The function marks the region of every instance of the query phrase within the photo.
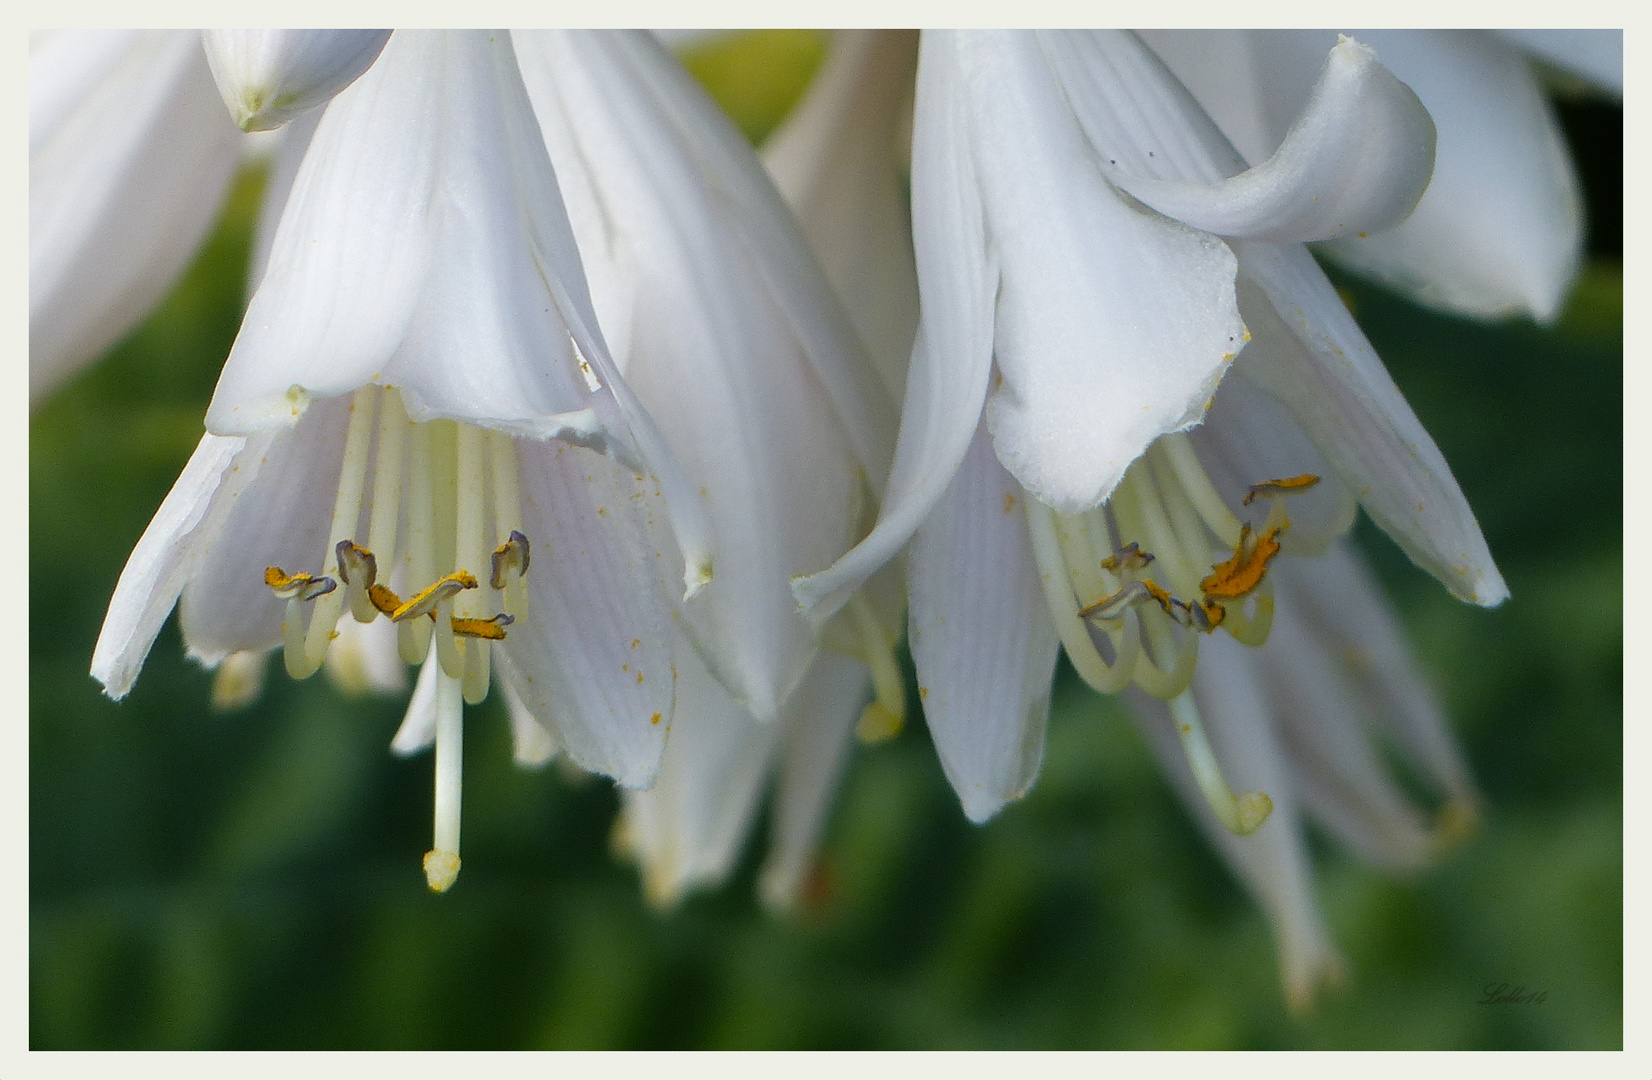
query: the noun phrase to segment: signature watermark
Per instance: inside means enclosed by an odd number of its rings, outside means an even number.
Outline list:
[[[1513,986],[1506,982],[1487,984],[1483,989],[1483,997],[1476,1003],[1482,1005],[1523,1004],[1530,1005],[1541,1005],[1547,1000],[1547,990],[1530,991],[1522,984]]]

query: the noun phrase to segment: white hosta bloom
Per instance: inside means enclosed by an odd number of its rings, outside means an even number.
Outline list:
[[[1435,307],[1479,317],[1526,313],[1544,322],[1554,319],[1582,260],[1583,218],[1577,180],[1554,113],[1527,59],[1503,35],[1477,30],[1359,30],[1354,36],[1376,49],[1386,67],[1415,91],[1438,127],[1438,145],[1432,182],[1411,217],[1394,228],[1340,239],[1324,248],[1336,260]],[[1337,38],[1332,31],[1267,30],[1259,31],[1159,31],[1145,34],[1146,40],[1199,101],[1246,160],[1260,163],[1272,154],[1307,101],[1324,53]]]
[[[92,665],[111,697],[125,695],[174,602],[190,652],[207,664],[282,643],[288,672],[303,678],[325,663],[341,617],[394,622],[402,659],[425,665],[436,705],[436,842],[425,863],[432,888],[445,889],[457,874],[462,704],[485,696],[495,662],[516,695],[577,763],[636,787],[651,782],[673,716],[671,629],[676,575],[691,593],[711,579],[710,554],[696,494],[614,366],[597,325],[553,170],[505,33],[397,33],[372,68],[328,106],[295,180],[261,281],[207,413],[208,433],[132,555],[116,589]]]
[[[202,42],[217,87],[237,126],[246,131],[273,130],[326,101],[359,77],[377,59],[392,31],[380,30],[202,30]]]
[[[1422,194],[1433,152],[1432,129],[1417,99],[1355,41],[1332,48],[1308,107],[1274,157],[1250,171],[1185,91],[1133,34],[1087,32],[926,34],[920,62],[913,156],[913,209],[922,312],[889,494],[874,533],[830,570],[795,583],[800,602],[823,611],[910,540],[911,641],[935,746],[970,818],[982,821],[1029,786],[1036,774],[1058,641],[1090,684],[1113,693],[1133,684],[1175,706],[1177,735],[1212,809],[1233,832],[1254,832],[1270,811],[1266,791],[1232,791],[1189,695],[1201,638],[1219,631],[1251,645],[1266,640],[1274,608],[1269,565],[1280,552],[1322,552],[1351,522],[1355,496],[1409,554],[1462,598],[1496,604],[1506,592],[1451,473],[1301,242],[1391,226]]]
[[[133,328],[179,277],[217,216],[241,155],[238,132],[224,116],[196,34],[188,31],[75,31],[42,32],[31,36],[29,62],[29,302],[30,306],[29,393],[31,405]]]
[[[717,579],[680,612],[680,624],[712,673],[757,722],[782,712],[816,655],[818,633],[797,612],[789,580],[844,552],[866,528],[892,452],[895,411],[795,223],[745,140],[671,55],[641,32],[527,31],[513,34],[527,85],[566,199],[600,324],[627,382],[651,410],[704,500],[719,557]],[[885,609],[880,627],[861,648],[887,654],[898,637],[898,617]]]

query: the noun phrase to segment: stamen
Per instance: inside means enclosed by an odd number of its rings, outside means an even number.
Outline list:
[[[1199,461],[1191,439],[1183,433],[1170,433],[1158,439],[1154,446],[1161,448],[1180,483],[1181,488],[1208,528],[1226,545],[1231,547],[1237,540],[1240,524],[1216,490]]]
[[[1242,526],[1239,541],[1231,558],[1213,567],[1212,573],[1201,581],[1200,589],[1208,597],[1235,599],[1243,597],[1260,585],[1267,571],[1269,562],[1281,550],[1278,541],[1279,527],[1273,527],[1254,539],[1249,524]]]
[[[423,865],[430,890],[443,893],[453,884],[460,869],[460,832],[462,777],[463,706],[459,682],[440,669],[436,673],[436,732],[433,849],[424,856]]]
[[[1150,655],[1144,648],[1136,664],[1134,680],[1147,694],[1169,701],[1182,694],[1191,684],[1197,665],[1198,635],[1189,631],[1176,635],[1168,618],[1144,612],[1142,618],[1143,628],[1155,655]],[[1173,657],[1170,670],[1166,672],[1160,665],[1164,657]]]
[[[438,574],[435,557],[434,510],[432,501],[430,459],[430,424],[413,424],[407,433],[404,447],[407,467],[406,511],[407,543],[404,565],[404,587],[433,580]],[[403,661],[415,665],[422,663],[429,654],[431,626],[422,620],[408,620],[398,627],[398,650]]]
[[[875,697],[863,711],[857,723],[856,733],[861,742],[871,744],[884,741],[897,735],[903,729],[905,716],[905,696],[904,683],[894,653],[894,642],[890,641],[868,600],[859,591],[851,596],[848,606],[862,641],[862,650],[872,675]]]
[[[521,537],[521,562],[516,575],[506,574],[502,584],[494,583],[494,587],[504,591],[504,610],[520,618],[527,615],[528,594],[526,575],[528,568],[528,540],[523,534],[516,445],[514,439],[500,432],[489,431],[487,435],[490,451],[490,472],[492,477],[495,536],[503,547]],[[493,578],[499,578],[496,568]]]
[[[458,570],[439,579],[399,606],[390,616],[393,622],[401,623],[422,615],[432,614],[439,603],[451,599],[463,591],[478,588],[478,583],[475,577],[467,571]]]
[[[1207,737],[1192,693],[1184,693],[1168,701],[1170,712],[1190,768],[1207,804],[1223,826],[1235,835],[1246,836],[1256,831],[1271,813],[1274,804],[1265,792],[1255,791],[1235,795],[1223,775]]]
[[[505,590],[511,577],[521,577],[526,575],[529,563],[529,542],[526,536],[518,530],[512,530],[507,541],[494,550],[491,557],[490,586],[496,590]]]
[[[387,616],[393,616],[394,612],[402,606],[403,602],[399,596],[384,585],[375,583],[368,590],[368,597],[370,602],[377,611]]]
[[[368,594],[377,580],[377,559],[373,552],[356,544],[350,540],[342,540],[335,546],[335,559],[341,578],[347,586],[347,593],[352,615],[360,623],[371,623],[378,613]]]
[[[331,577],[315,576],[301,572],[289,576],[280,567],[268,566],[264,576],[265,583],[283,600],[311,601],[332,592],[338,583]]]
[[[377,392],[376,387],[366,386],[356,391],[352,400],[328,544],[324,557],[324,573],[337,573],[336,546],[356,533],[362,507]],[[312,674],[323,662],[343,608],[344,596],[332,593],[314,606],[305,642],[305,659]]]
[[[456,635],[492,641],[503,641],[506,636],[505,628],[515,621],[514,617],[505,613],[501,613],[489,619],[477,619],[453,617],[451,621],[452,632]]]
[[[1024,503],[1030,537],[1047,608],[1070,661],[1087,684],[1101,693],[1116,693],[1128,686],[1140,654],[1136,620],[1132,611],[1126,611],[1124,622],[1118,633],[1109,633],[1115,649],[1115,660],[1111,665],[1102,657],[1084,623],[1077,614],[1078,607],[1071,586],[1071,578],[1057,538],[1055,512],[1037,498],[1027,498]]]
[[[1133,541],[1100,562],[1103,568],[1115,574],[1127,571],[1137,571],[1144,569],[1154,561],[1154,554],[1141,550],[1137,542]]]
[[[1250,506],[1257,497],[1271,498],[1307,490],[1319,483],[1320,477],[1314,474],[1302,474],[1292,477],[1267,481],[1251,486],[1241,500],[1243,505]]]
[[[485,521],[486,463],[488,457],[484,430],[468,424],[456,426],[456,564],[460,569],[481,568],[487,564],[489,548]],[[474,704],[485,699],[489,687],[490,667],[490,647],[485,639],[478,638],[463,642],[455,641],[463,660],[463,688],[465,701]],[[476,620],[484,619],[485,603],[482,593],[457,596],[454,602],[455,613],[459,619]]]
[[[1077,614],[1080,618],[1089,619],[1112,620],[1121,619],[1129,609],[1149,599],[1156,599],[1150,590],[1150,583],[1142,581],[1131,581],[1115,593],[1079,610]]]
[[[404,449],[410,425],[398,389],[387,387],[381,392],[372,507],[368,533],[369,545],[382,558],[387,574],[396,561],[402,485]]]

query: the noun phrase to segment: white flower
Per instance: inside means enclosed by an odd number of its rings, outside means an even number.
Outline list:
[[[870,588],[831,636],[834,647],[866,661],[817,657],[821,633],[796,612],[789,579],[842,551],[867,527],[893,445],[894,410],[798,230],[750,149],[670,55],[642,34],[399,34],[351,88],[283,132],[254,259],[258,288],[207,415],[210,434],[123,575],[93,668],[115,696],[123,694],[176,596],[190,653],[221,671],[214,697],[229,706],[257,692],[260,652],[284,638],[288,672],[303,678],[324,663],[346,689],[399,688],[400,661],[424,663],[394,750],[437,749],[437,845],[426,863],[433,887],[444,888],[457,870],[459,700],[480,701],[496,661],[521,763],[541,764],[562,749],[578,765],[639,789],[653,783],[668,731],[687,743],[738,722],[777,746],[799,685],[848,667],[860,699],[870,664],[880,675],[872,716],[897,725],[904,710],[893,653],[900,624],[888,587]],[[336,85],[313,70],[284,73],[216,58],[227,102],[314,100],[307,83]],[[283,55],[283,34],[243,35],[241,54]],[[684,552],[680,565],[664,528],[669,514]],[[673,571],[685,582],[681,601],[662,582]],[[710,546],[722,556],[712,581]]]
[[[1336,260],[1437,307],[1482,318],[1524,312],[1541,321],[1552,321],[1578,269],[1583,247],[1583,218],[1577,182],[1559,126],[1530,64],[1502,35],[1476,30],[1360,30],[1354,34],[1377,50],[1385,66],[1417,93],[1439,129],[1434,179],[1411,217],[1393,229],[1331,242],[1324,250]],[[1264,161],[1280,143],[1291,120],[1305,104],[1325,50],[1336,38],[1330,31],[1162,31],[1145,34],[1146,40],[1206,109],[1246,160]],[[1611,32],[1595,32],[1582,43],[1612,44]],[[1621,87],[1621,36],[1617,37],[1619,81]]]
[[[433,888],[446,888],[458,868],[460,697],[476,702],[487,693],[492,661],[578,763],[636,786],[651,781],[671,719],[672,575],[694,591],[710,579],[710,557],[696,494],[613,365],[596,323],[550,161],[504,33],[398,33],[371,69],[327,108],[292,187],[265,273],[207,413],[208,433],[123,571],[94,657],[93,672],[115,698],[127,692],[162,621],[181,594],[181,622],[191,653],[208,664],[284,641],[288,672],[303,678],[322,665],[344,606],[361,622],[393,618],[403,659],[432,669],[437,718],[437,839],[426,866]],[[667,520],[684,555],[677,564]]]
[[[30,401],[32,405],[129,331],[174,283],[215,220],[242,153],[235,128],[224,116],[195,33],[183,31],[52,31],[31,36],[29,63],[30,190],[29,203]]]
[[[919,70],[913,150],[913,216],[922,311],[888,497],[874,533],[830,570],[794,583],[801,604],[822,612],[909,542],[910,642],[935,747],[969,818],[982,822],[1036,778],[1058,647],[1092,686],[1111,693],[1133,686],[1167,705],[1148,720],[1172,747],[1207,813],[1232,834],[1255,834],[1246,855],[1281,869],[1262,896],[1286,929],[1306,924],[1300,865],[1291,777],[1269,745],[1235,737],[1232,715],[1263,726],[1265,706],[1226,708],[1206,733],[1212,675],[1197,683],[1201,640],[1214,633],[1261,646],[1284,604],[1269,573],[1275,556],[1324,553],[1351,524],[1355,498],[1423,566],[1463,598],[1494,605],[1506,591],[1449,470],[1300,241],[1358,235],[1400,220],[1421,195],[1432,163],[1433,130],[1419,102],[1360,45],[1346,39],[1332,50],[1306,108],[1274,156],[1249,171],[1186,92],[1132,34],[925,34]],[[1284,935],[1292,994],[1330,966],[1296,931]],[[1206,649],[1232,668],[1230,642]]]

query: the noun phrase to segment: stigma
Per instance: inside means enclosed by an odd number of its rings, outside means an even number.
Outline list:
[[[490,685],[491,649],[507,639],[508,628],[526,613],[530,541],[522,530],[517,451],[512,437],[456,421],[411,422],[395,388],[364,387],[352,399],[327,547],[320,552],[320,572],[267,567],[263,581],[287,605],[282,634],[288,674],[303,679],[321,668],[344,615],[366,624],[383,617],[396,627],[398,652],[406,663],[436,666],[438,713],[436,744],[435,843],[423,862],[430,889],[443,893],[458,874],[463,705],[484,701]]]

